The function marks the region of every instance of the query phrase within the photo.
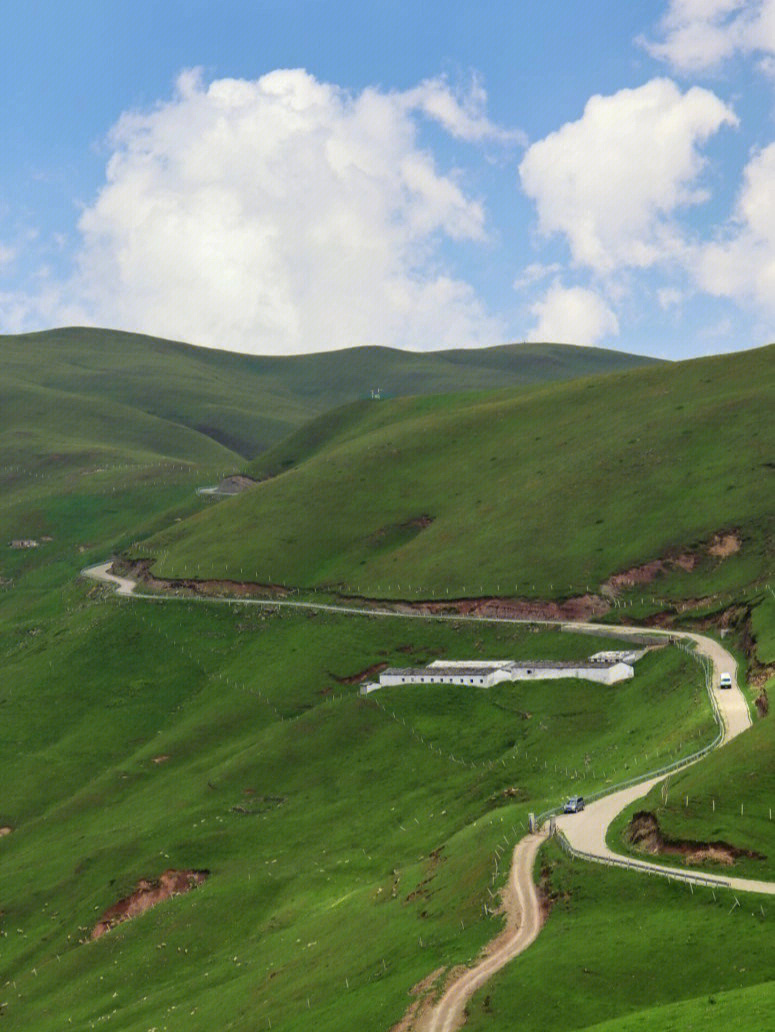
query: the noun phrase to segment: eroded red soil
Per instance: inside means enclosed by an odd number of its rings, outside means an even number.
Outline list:
[[[392,605],[398,611],[409,611],[467,616],[516,618],[521,619],[536,619],[584,621],[608,613],[611,604],[600,595],[586,594],[561,601],[530,599],[515,599],[492,597],[443,601],[399,602]]]
[[[141,879],[137,884],[135,891],[106,910],[92,930],[90,938],[96,940],[118,924],[138,916],[160,903],[174,896],[187,893],[205,881],[210,874],[207,870],[170,870],[165,871],[157,880]]]
[[[160,590],[187,590],[197,595],[208,596],[228,595],[238,597],[264,596],[268,594],[283,599],[290,594],[290,590],[281,585],[263,584],[225,579],[200,580],[192,578],[173,579],[157,577],[149,571],[153,563],[153,559],[122,560],[113,564],[110,572],[131,577],[148,586]]]
[[[681,856],[688,865],[710,861],[731,867],[737,858],[766,859],[763,855],[750,850],[743,849],[722,841],[704,842],[692,840],[671,839],[663,835],[657,817],[651,811],[640,811],[635,813],[625,833],[625,837],[630,844],[640,851],[654,855],[672,855]]]
[[[739,551],[742,543],[738,530],[716,532],[708,542],[692,550],[686,550],[664,556],[615,574],[608,578],[600,588],[605,595],[617,595],[624,589],[651,583],[660,575],[676,570],[691,573],[705,554],[721,560]]]

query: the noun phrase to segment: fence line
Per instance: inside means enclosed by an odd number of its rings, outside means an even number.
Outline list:
[[[604,865],[642,871],[647,874],[658,875],[673,880],[682,881],[714,888],[718,887],[727,888],[731,887],[729,882],[720,879],[716,876],[708,876],[693,872],[683,872],[631,858],[612,856],[602,856],[575,849],[560,829],[555,829],[555,836],[562,848],[569,856],[604,864]]]
[[[710,700],[713,716],[718,729],[716,736],[712,742],[688,756],[664,766],[634,777],[610,787],[606,787],[585,797],[585,801],[591,802],[633,785],[665,775],[692,764],[714,750],[723,740],[726,728],[712,685],[712,666],[707,657],[697,654],[694,648],[679,642],[674,643],[701,666],[704,673],[706,690]],[[540,827],[547,819],[562,812],[562,805],[557,805],[539,814],[535,819],[536,827]]]

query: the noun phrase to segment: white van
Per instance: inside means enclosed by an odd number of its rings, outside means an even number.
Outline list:
[[[719,683],[719,689],[732,689],[732,678],[730,673],[725,672],[720,674]]]

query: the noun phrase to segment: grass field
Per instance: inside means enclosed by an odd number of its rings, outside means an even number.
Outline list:
[[[653,607],[649,595],[666,600],[722,592],[732,595],[772,571],[772,512],[768,503],[772,436],[768,414],[773,348],[553,385],[522,394],[417,398],[357,407],[320,420],[259,460],[257,471],[287,468],[285,472],[141,544],[136,553],[156,556],[156,571],[165,576],[227,577],[343,591],[384,598],[476,597],[484,595],[561,597],[599,587],[608,575],[659,557],[695,551],[697,564],[691,573],[677,569],[634,591],[643,614]],[[739,532],[741,549],[725,559],[707,552],[715,532]]]
[[[648,587],[664,599],[721,591],[751,602],[750,628],[760,664],[772,662],[775,612],[759,583],[771,567],[766,484],[770,439],[763,405],[772,350],[675,366],[666,381],[660,367],[548,388],[534,382],[628,360],[578,349],[510,348],[430,357],[364,349],[295,361],[252,359],[98,331],[59,331],[5,340],[0,432],[0,825],[14,829],[0,839],[1,1027],[26,1032],[117,1030],[386,1032],[410,1003],[409,988],[440,967],[469,962],[500,927],[492,895],[503,882],[509,848],[534,813],[580,791],[586,794],[693,751],[715,734],[699,668],[678,649],[657,650],[639,662],[635,680],[613,687],[570,681],[501,685],[489,690],[402,686],[359,697],[355,675],[375,663],[418,664],[436,658],[578,658],[614,642],[524,626],[359,617],[187,601],[123,601],[75,576],[79,569],[159,534],[162,573],[209,561],[207,576],[254,568],[262,578],[336,590],[349,585],[392,596],[469,588],[494,592],[508,569],[530,594],[554,594],[674,547],[701,544],[717,529],[739,530],[741,552],[722,560],[703,554],[694,573],[673,572]],[[604,1028],[608,1032],[703,1026],[743,1031],[771,1009],[772,916],[746,904],[730,914],[726,899],[565,859],[550,846],[544,857],[557,902],[538,942],[472,1003],[472,1030]],[[771,716],[716,755],[672,780],[664,827],[684,836],[690,819],[706,830],[708,799],[718,799],[714,819],[730,841],[773,853],[760,810],[772,793]],[[335,369],[350,391],[376,370],[392,372],[396,392],[475,386],[512,375],[532,390],[406,399],[340,408],[271,448],[251,468],[258,475],[287,471],[232,502],[208,502],[193,489],[235,468],[315,410],[359,395],[331,391]],[[82,941],[107,906],[167,868],[208,869],[206,883],[87,944]],[[9,549],[8,538],[52,537],[30,552]],[[627,618],[652,610],[649,601],[628,608]]]
[[[385,348],[361,347],[310,355],[279,357],[241,355],[125,332],[88,328],[67,328],[0,338],[3,366],[0,394],[5,402],[23,391],[49,392],[58,407],[73,403],[86,416],[90,407],[103,411],[117,404],[121,411],[133,410],[133,418],[152,417],[167,424],[166,430],[185,428],[239,455],[239,466],[313,417],[343,403],[370,397],[371,389],[380,388],[389,396],[495,388],[507,384],[524,386],[596,373],[656,364],[655,360],[608,350],[549,344],[524,344],[463,351],[416,353]],[[59,429],[50,410],[40,429]]]
[[[775,736],[772,719],[758,720],[750,730],[704,761],[670,778],[665,802],[661,786],[657,786],[643,799],[626,810],[616,821],[609,832],[609,844],[618,851],[636,855],[623,839],[623,832],[633,812],[646,809],[656,814],[664,834],[673,839],[685,839],[703,842],[723,842],[762,854],[765,859],[737,858],[733,868],[722,867],[717,863],[693,864],[692,867],[760,879],[775,880]],[[669,856],[653,860],[681,866],[681,858]]]
[[[529,1032],[570,1032],[577,1029],[599,1032],[681,1032],[692,1029],[726,1030],[767,1028],[775,996],[771,965],[773,906],[766,898],[762,917],[759,898],[743,898],[741,907],[730,911],[733,901],[728,893],[689,888],[684,885],[567,859],[552,843],[539,854],[538,870],[544,869],[544,882],[556,898],[547,923],[533,947],[473,998],[466,1028],[473,1032],[499,1032],[519,1028]]]
[[[104,602],[101,588],[80,586],[38,600],[22,620],[3,621],[2,821],[16,829],[3,840],[5,1025],[9,1029],[60,1030],[64,1016],[83,1029],[115,1010],[110,1027],[135,1031],[165,1022],[170,1030],[283,1028],[387,1028],[406,1007],[408,988],[439,966],[469,960],[498,927],[482,910],[493,882],[495,847],[520,835],[527,816],[580,787],[589,792],[620,773],[647,769],[657,751],[687,751],[714,734],[697,667],[680,652],[667,649],[646,658],[635,680],[614,688],[576,681],[499,687],[496,692],[394,688],[364,700],[345,679],[378,660],[408,664],[443,655],[585,655],[600,642],[557,632],[534,634],[522,628],[279,613],[192,603]],[[208,868],[207,884],[84,946],[79,943],[101,912],[145,878],[171,867]],[[578,769],[564,773],[571,756]]]

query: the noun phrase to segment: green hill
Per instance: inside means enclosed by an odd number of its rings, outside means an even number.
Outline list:
[[[517,344],[478,350],[417,353],[379,347],[361,347],[301,356],[275,357],[242,355],[113,330],[69,328],[0,338],[3,376],[104,403],[117,402],[158,418],[180,424],[209,437],[248,459],[314,416],[346,402],[368,397],[375,387],[389,396],[490,388],[507,384],[524,385],[571,378],[597,372],[654,364],[657,360],[607,350],[548,344]]]
[[[637,663],[635,679],[613,687],[570,681],[501,685],[491,690],[400,686],[362,698],[356,682],[374,663],[421,664],[437,658],[579,658],[613,641],[516,625],[363,617],[191,601],[123,600],[75,576],[81,566],[122,550],[160,555],[160,568],[252,573],[333,588],[356,580],[376,592],[384,578],[417,596],[425,586],[503,590],[503,570],[534,573],[536,595],[580,576],[605,576],[625,560],[698,544],[697,569],[673,571],[647,589],[667,593],[732,591],[745,633],[754,640],[760,665],[774,659],[771,595],[747,590],[770,569],[766,477],[771,475],[770,350],[551,385],[353,403],[301,425],[301,364],[269,436],[254,411],[267,381],[250,380],[252,360],[165,343],[67,333],[60,352],[46,334],[18,340],[0,379],[0,860],[2,864],[0,1025],[12,1032],[115,1030],[388,1032],[414,998],[410,990],[438,969],[468,963],[502,926],[493,897],[504,880],[507,855],[528,817],[570,794],[589,793],[694,750],[715,733],[699,667],[678,649],[656,650]],[[552,908],[536,945],[483,989],[469,1007],[472,1030],[563,1032],[609,1022],[612,1029],[661,1028],[699,1020],[730,1028],[741,1005],[753,1030],[772,1009],[772,914],[758,902],[733,909],[727,896],[567,860],[551,843],[541,854],[538,870]],[[665,822],[678,834],[707,832],[707,798],[716,792],[718,818],[733,841],[772,853],[760,817],[772,787],[770,718],[676,780]],[[209,871],[206,882],[89,942],[100,916],[139,884],[171,869]],[[249,472],[270,478],[233,500],[212,503],[193,490],[252,456]],[[498,375],[509,348],[443,360]],[[725,559],[702,551],[712,533],[724,530],[743,546]],[[6,538],[45,535],[37,549],[13,551]],[[445,390],[494,385],[461,380],[444,369]],[[697,811],[674,806],[683,787],[698,799]],[[291,435],[275,440],[287,400]],[[370,355],[363,349],[343,354],[352,367]],[[726,799],[746,804],[739,820]]]
[[[218,577],[330,589],[383,598],[436,598],[489,595],[558,597],[600,588],[609,576],[646,562],[665,559],[664,572],[636,595],[698,596],[757,583],[772,572],[772,374],[775,346],[747,352],[601,376],[517,392],[411,398],[355,405],[318,419],[267,452],[252,468],[257,476],[278,473],[235,499],[221,503],[142,544],[134,553],[155,556],[155,572],[168,577]],[[714,534],[729,533],[730,556],[715,555]]]
[[[62,561],[73,571],[107,538],[122,546],[156,528],[155,515],[166,511],[168,521],[203,507],[194,490],[244,466],[248,460],[316,414],[347,400],[368,396],[372,385],[394,393],[448,390],[508,382],[524,384],[578,375],[592,368],[627,367],[653,360],[598,350],[546,345],[509,346],[476,352],[451,352],[422,355],[376,348],[360,348],[327,354],[282,358],[239,355],[116,331],[71,328],[0,338],[0,544],[0,583],[35,568]],[[51,538],[45,549],[21,554],[6,550],[9,540]]]

